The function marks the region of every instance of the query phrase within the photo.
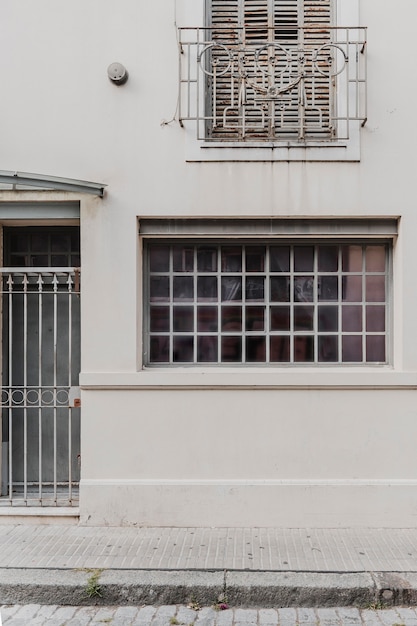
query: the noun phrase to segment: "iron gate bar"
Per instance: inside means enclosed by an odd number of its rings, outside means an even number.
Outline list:
[[[39,267],[17,268],[8,267],[0,269],[2,280],[2,297],[7,299],[7,321],[8,361],[7,384],[2,387],[2,408],[7,411],[9,436],[8,483],[8,494],[7,503],[11,505],[21,504],[28,505],[32,503],[44,505],[73,505],[73,484],[77,482],[74,477],[72,465],[78,458],[78,449],[73,448],[73,420],[77,418],[70,403],[70,391],[74,384],[73,375],[74,342],[73,325],[76,321],[73,314],[73,298],[79,296],[79,267]],[[45,380],[45,353],[48,347],[45,341],[44,326],[48,313],[45,297],[52,296],[52,380]],[[29,315],[37,309],[37,375],[37,385],[30,384],[28,367],[33,366],[33,345],[30,350]],[[18,411],[23,411],[22,438],[23,447],[22,456],[23,471],[22,480],[15,476],[18,459],[13,457],[17,442],[13,424]],[[29,439],[28,426],[37,410],[38,438],[37,447],[37,481],[30,474],[36,461],[30,458],[34,448]],[[48,422],[44,414],[52,410],[52,480],[47,476],[48,470],[44,465],[48,450],[41,439],[48,436]],[[22,366],[16,373],[23,378],[16,384],[14,379],[16,375],[15,367],[17,346],[13,346],[16,320],[22,325]],[[62,384],[62,366],[58,372],[59,352],[67,352],[67,361],[64,370],[66,384]],[[67,433],[58,432],[58,420],[62,424],[62,409],[67,410]],[[67,471],[57,450],[63,448],[69,449],[66,461]],[[61,333],[60,314],[67,324],[67,338]],[[68,299],[63,310],[61,295]],[[33,498],[35,486],[38,485],[37,498]],[[60,500],[64,488],[66,492],[65,501]],[[32,296],[38,299],[34,309]],[[62,441],[62,434],[66,435],[66,441]],[[63,481],[63,470],[67,477]],[[20,336],[15,335],[18,342]],[[51,364],[47,358],[47,366]]]

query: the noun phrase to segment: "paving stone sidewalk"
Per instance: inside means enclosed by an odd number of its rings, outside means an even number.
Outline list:
[[[417,626],[417,609],[401,607],[385,610],[345,608],[317,608],[241,609],[237,608],[219,611],[211,607],[204,607],[197,611],[185,606],[104,607],[77,607],[52,605],[46,606],[33,604],[27,605],[0,606],[0,611],[4,626],[75,626],[81,626],[105,624],[112,626]]]
[[[31,524],[9,525],[0,523],[0,568],[85,568],[175,570],[216,570],[330,572],[417,572],[417,529],[291,529],[269,528],[175,528],[89,527],[74,525],[35,525]]]
[[[354,606],[360,608],[376,605],[381,607],[417,605],[417,529],[353,529],[203,528],[101,528],[77,525],[7,524],[0,524],[0,604],[75,605],[130,606],[185,604],[195,597],[201,605],[210,605],[225,596],[233,607],[269,607]],[[88,591],[91,576],[96,576],[102,592],[99,597],[90,598]],[[157,621],[154,626],[164,626]]]

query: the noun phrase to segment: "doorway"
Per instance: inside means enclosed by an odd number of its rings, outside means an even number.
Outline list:
[[[78,503],[78,486],[80,471],[80,412],[78,386],[80,366],[80,244],[78,227],[62,226],[58,227],[14,227],[4,229],[4,260],[2,272],[2,458],[0,505],[25,506],[71,506]]]

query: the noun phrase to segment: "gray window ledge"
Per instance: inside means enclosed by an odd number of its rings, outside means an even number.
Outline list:
[[[324,368],[319,370],[311,368],[294,368],[290,371],[282,368],[220,368],[170,368],[146,369],[139,372],[111,372],[103,373],[85,372],[80,375],[80,385],[82,389],[153,389],[157,388],[168,389],[174,388],[229,389],[237,388],[258,389],[367,389],[417,389],[417,372],[399,372],[387,367],[375,368],[356,368],[340,367],[337,371]]]

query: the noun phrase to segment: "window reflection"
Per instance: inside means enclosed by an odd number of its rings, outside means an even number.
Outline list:
[[[266,339],[263,335],[262,337],[246,337],[246,362],[266,362]]]
[[[314,316],[314,309],[315,308],[311,307],[298,306],[294,308],[294,330],[313,330]]]
[[[302,336],[296,335],[294,338],[294,362],[312,362],[314,359],[314,341],[312,336]]]
[[[289,272],[290,268],[290,246],[270,246],[270,272]]]
[[[378,246],[366,246],[366,272],[385,272],[385,247],[380,245]]]
[[[194,248],[187,248],[182,246],[180,247],[173,247],[173,268],[175,272],[192,272],[194,268]]]
[[[385,276],[381,275],[375,275],[373,276],[366,276],[366,302],[385,302]]]
[[[150,301],[165,301],[169,300],[169,277],[159,277],[155,276],[150,279]]]
[[[153,332],[167,332],[170,330],[169,307],[150,307],[150,330]]]
[[[314,246],[294,246],[294,272],[312,272],[314,269]]]
[[[198,332],[205,332],[209,331],[213,332],[218,330],[218,311],[217,307],[198,307],[197,312],[197,328]]]
[[[290,340],[289,336],[270,336],[270,361],[279,363],[280,362],[290,362]]]
[[[362,345],[362,336],[354,335],[347,335],[342,337],[342,360],[345,362],[360,362],[363,360]]]
[[[169,337],[165,336],[152,336],[150,339],[150,358],[151,362],[159,363],[170,362],[169,345]]]
[[[338,330],[338,307],[334,306],[320,306],[318,310],[318,330],[321,331],[329,332]]]
[[[356,306],[346,305],[342,307],[342,331],[347,332],[362,332],[362,306]]]
[[[242,279],[239,277],[222,277],[221,282],[221,293],[222,301],[227,301],[236,300],[240,301],[242,298]]]
[[[197,297],[198,301],[217,301],[218,295],[217,285],[218,285],[217,277],[211,276],[200,276],[197,280]]]
[[[169,271],[169,246],[152,246],[149,257],[150,261],[150,272],[165,272]]]
[[[235,307],[223,306],[221,316],[221,328],[222,332],[226,332],[236,330],[242,331],[242,311],[241,307]]]
[[[381,332],[385,331],[385,306],[366,306],[366,330],[369,332]]]
[[[286,277],[271,277],[270,282],[270,296],[272,302],[288,302],[290,298],[290,290],[289,292],[290,279]]]
[[[342,272],[361,272],[363,263],[362,258],[362,246],[354,245],[347,246],[342,246]]]
[[[198,337],[197,344],[197,358],[198,362],[202,362],[211,363],[218,361],[218,341],[217,336],[202,336]]]
[[[318,251],[318,272],[338,272],[338,260],[339,250],[337,246],[321,246]]]
[[[197,251],[197,267],[198,271],[203,272],[217,272],[217,248],[213,247],[208,248],[199,248]]]
[[[318,349],[318,356],[319,362],[338,362],[338,340],[337,336],[330,335],[328,336],[319,336]]]
[[[343,289],[342,294],[343,301],[350,302],[362,302],[362,276],[352,275],[354,276],[347,276],[343,277],[342,282]]]
[[[385,362],[385,337],[378,335],[371,335],[366,337],[366,360],[369,362]]]
[[[264,319],[265,309],[262,307],[248,307],[246,310],[246,330],[251,331],[260,330],[264,330]]]
[[[247,246],[246,249],[246,272],[260,272],[264,271],[265,267],[265,248],[262,246]]]
[[[173,341],[173,362],[189,363],[194,361],[194,341],[193,337],[187,336],[174,336]]]
[[[45,252],[45,250],[48,250],[48,235],[41,233],[31,234],[31,248],[32,252]]]
[[[320,276],[319,279],[319,285],[318,289],[320,301],[331,301],[338,300],[338,276]]]
[[[251,301],[258,300],[264,300],[264,277],[251,277],[246,279],[245,295],[246,299]]]
[[[242,358],[242,338],[239,336],[221,336],[221,356],[222,362],[241,362]]]
[[[173,297],[174,301],[192,301],[194,294],[194,287],[193,278],[191,277],[175,276],[173,280]]]
[[[314,277],[294,277],[294,302],[312,302],[314,298]]]
[[[242,247],[228,247],[222,248],[221,256],[222,270],[224,272],[238,272],[242,270]]]
[[[270,312],[270,331],[290,331],[290,307],[271,307]]]
[[[194,328],[194,311],[193,307],[186,307],[183,306],[179,307],[173,307],[173,328],[174,332],[192,332]]]

